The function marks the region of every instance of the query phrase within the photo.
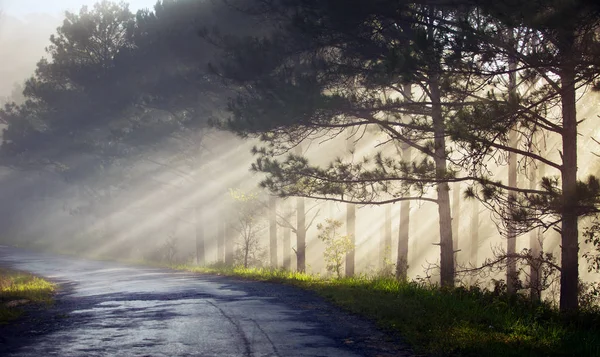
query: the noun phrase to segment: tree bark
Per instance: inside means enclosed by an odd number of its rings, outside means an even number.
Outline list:
[[[516,253],[516,242],[517,234],[513,223],[508,221],[507,244],[507,250],[506,252],[509,257],[507,260],[507,269],[506,273],[507,293],[512,296],[516,293],[518,277],[517,268],[517,261],[513,258]],[[516,113],[518,103],[517,90],[517,78],[516,74],[517,66],[516,60],[513,54],[509,54],[508,62],[509,72],[509,81],[508,85],[509,95],[509,106],[511,113]],[[508,187],[517,187],[517,157],[516,153],[509,152],[508,163]],[[512,127],[509,133],[509,147],[516,148],[518,144],[518,140],[516,128]],[[514,193],[509,192],[508,196],[509,208],[511,212],[515,210],[514,203],[516,198]],[[511,49],[513,49],[513,45],[515,41],[514,36],[514,31],[509,28],[509,40],[511,43]]]
[[[478,261],[479,237],[479,209],[480,205],[478,199],[471,199],[471,205],[472,213],[471,211],[470,234],[471,239],[470,244],[470,264],[477,267]]]
[[[297,272],[306,272],[306,265],[305,261],[306,257],[306,221],[305,202],[303,197],[298,197],[297,200],[297,248],[296,252],[297,258]]]
[[[441,286],[450,287],[454,286],[454,277],[455,273],[453,244],[451,211],[449,193],[449,186],[447,182],[437,184],[437,198],[439,219],[440,247],[440,272]],[[436,167],[436,179],[443,180],[446,176],[447,169],[445,135],[445,125],[442,111],[441,98],[439,84],[439,74],[430,74],[429,87],[431,93],[432,109],[432,117],[434,133],[434,160]]]
[[[201,265],[205,264],[206,260],[205,259],[205,247],[204,234],[202,214],[202,209],[197,202],[194,208],[195,224],[196,253],[196,264]]]
[[[347,234],[352,244],[355,244],[355,233],[356,211],[356,206],[353,204],[347,204],[347,217],[346,215],[347,222],[346,226],[347,230]],[[352,251],[347,252],[345,259],[345,276],[350,277],[354,276],[355,258],[355,249],[350,250]]]
[[[297,263],[296,265],[297,271],[302,273],[306,271],[306,222],[305,199],[302,197],[298,197],[297,200],[296,214],[297,218],[296,223],[296,234],[297,238],[296,259]],[[295,149],[297,155],[302,155],[302,148],[300,144]]]
[[[563,149],[562,186],[562,210],[561,255],[561,267],[560,310],[564,313],[570,313],[576,311],[578,307],[578,284],[579,280],[578,261],[578,254],[579,250],[578,239],[577,187],[577,129],[576,106],[575,70],[567,63],[561,74],[561,97],[563,126],[562,139]]]
[[[460,182],[454,182],[452,190],[452,226],[453,246],[455,262],[455,266],[458,260],[459,242],[460,213]]]
[[[398,237],[398,244],[396,266],[396,278],[399,280],[407,280],[408,274],[408,250],[409,244],[410,206],[410,200],[405,200],[400,202],[400,211]],[[403,143],[401,153],[403,162],[412,162],[412,146]],[[412,85],[409,84],[404,85],[404,90],[407,96],[412,99]],[[413,257],[416,256],[417,248],[416,241],[413,242],[412,251]]]
[[[385,206],[385,219],[383,233],[383,238],[381,248],[382,246],[382,252],[381,259],[383,267],[391,263],[392,235],[392,206],[389,204]]]
[[[277,243],[277,232],[276,209],[276,196],[269,196],[269,224],[270,246],[270,263],[272,268],[276,268],[278,266]]]
[[[291,245],[291,228],[288,226],[286,226],[283,231],[283,268],[287,270],[291,270],[291,252],[292,254]],[[287,222],[291,222],[292,218],[292,210],[288,201],[285,205],[285,218]]]
[[[398,242],[398,250],[396,266],[396,278],[399,280],[407,280],[408,264],[409,229],[410,219],[410,201],[406,200],[400,202],[400,212]],[[413,254],[416,252],[413,248]]]
[[[530,252],[533,258],[534,258],[530,266],[529,282],[530,288],[530,297],[533,302],[540,302],[541,300],[540,278],[539,273],[541,265],[537,258],[541,257],[543,251],[542,246],[542,229],[540,228],[530,232]],[[532,176],[530,184],[530,189],[537,189],[539,185],[537,184],[538,180],[538,170],[539,172],[540,179],[544,177],[545,173],[545,163],[539,163],[539,168],[532,168]]]
[[[349,239],[354,246],[355,244],[355,240],[356,234],[355,230],[356,214],[356,206],[353,204],[347,204],[346,221],[346,233]],[[345,274],[348,278],[354,276],[355,266],[355,248],[346,253],[345,262]],[[355,148],[353,139],[349,136],[346,143],[347,149],[352,156],[354,152]]]

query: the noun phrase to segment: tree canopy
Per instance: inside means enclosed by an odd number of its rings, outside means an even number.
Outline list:
[[[231,0],[225,1],[163,0],[150,11],[130,12],[126,4],[105,1],[69,14],[51,38],[47,54],[23,88],[23,103],[7,103],[0,112],[0,120],[7,125],[0,150],[3,164],[17,168],[49,169],[80,185],[97,185],[110,195],[117,181],[128,177],[129,168],[168,141],[178,149],[161,165],[174,169],[174,161],[185,162],[195,183],[210,175],[202,170],[203,140],[214,124],[246,138],[259,138],[252,170],[266,175],[261,185],[275,195],[314,198],[354,204],[384,204],[413,201],[437,205],[441,285],[453,286],[456,266],[449,183],[464,183],[466,197],[479,200],[495,213],[501,234],[509,238],[539,227],[558,230],[561,235],[561,309],[565,312],[576,310],[580,235],[579,218],[598,215],[600,187],[596,176],[578,176],[578,137],[583,124],[577,112],[577,97],[600,84],[600,5],[586,0],[549,0],[492,2],[475,0],[327,0]],[[324,155],[312,160],[296,150],[300,145],[330,141],[346,149],[337,159]],[[516,170],[528,178],[541,165],[550,171],[527,188],[516,180]],[[509,166],[508,180],[495,175],[502,166]],[[545,143],[552,139],[559,147],[549,153]],[[94,180],[92,175],[115,176],[115,180]],[[517,256],[513,247],[507,251],[510,261]]]
[[[228,127],[244,136],[259,136],[264,145],[254,150],[258,157],[253,169],[268,174],[262,185],[281,195],[296,195],[363,203],[377,203],[426,198],[428,188],[436,188],[439,209],[442,282],[450,285],[453,279],[450,222],[447,194],[447,182],[465,181],[471,184],[467,194],[488,204],[512,230],[517,226],[526,231],[537,225],[556,226],[562,236],[561,308],[565,311],[574,309],[577,304],[578,217],[597,213],[598,186],[594,177],[579,181],[577,177],[577,115],[575,105],[576,93],[595,83],[598,75],[598,6],[588,1],[536,1],[525,4],[458,1],[290,1],[260,1],[260,13],[269,12],[280,25],[280,30],[269,36],[247,38],[230,44],[228,54],[220,68],[223,75],[244,86],[246,90],[230,103],[231,118],[227,123]],[[340,158],[326,166],[316,165],[297,155],[281,156],[303,140],[338,136],[349,130],[368,133],[371,127],[384,134],[388,142],[411,146],[420,152],[420,161],[407,161],[383,151],[359,161]],[[487,163],[505,164],[507,156],[518,157],[523,166],[534,167],[544,164],[558,171],[558,176],[542,178],[541,189],[527,189],[493,178]],[[560,155],[556,160],[540,153],[537,140],[555,135],[561,143]],[[524,139],[513,145],[513,130]],[[405,91],[407,83],[417,87],[409,93]],[[572,21],[561,21],[566,13]]]

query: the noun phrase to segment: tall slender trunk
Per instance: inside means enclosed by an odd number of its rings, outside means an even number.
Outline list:
[[[296,252],[297,258],[297,272],[306,272],[306,261],[305,263],[306,255],[306,222],[305,201],[303,197],[298,197],[297,200],[297,248]]]
[[[454,182],[452,190],[452,227],[453,245],[455,264],[456,265],[458,261],[459,241],[460,214],[460,182]]]
[[[204,234],[202,213],[202,209],[197,202],[194,208],[195,224],[196,253],[196,265],[202,265],[206,263],[205,256],[205,247]]]
[[[440,247],[440,277],[442,286],[454,286],[454,276],[455,274],[451,211],[449,193],[449,186],[447,182],[442,182],[437,184],[437,198],[439,219]],[[430,75],[429,88],[431,93],[432,109],[432,118],[434,133],[434,160],[436,167],[436,179],[442,180],[446,177],[447,169],[445,134],[445,125],[442,110],[441,97],[439,83],[439,75],[436,73]]]
[[[540,260],[542,253],[542,229],[541,228],[530,231],[530,253],[534,259],[530,263],[529,286],[530,284],[530,297],[532,301],[537,302],[541,301],[540,275],[539,274],[541,266]],[[545,163],[539,163],[538,169],[532,168],[532,176],[530,184],[530,189],[538,189],[538,172],[541,179],[545,174]]]
[[[356,233],[355,229],[356,215],[356,206],[353,204],[347,203],[346,220],[346,233],[349,239],[354,246],[356,241],[355,239]],[[348,277],[354,276],[355,268],[355,248],[346,253],[345,262],[345,275]],[[346,142],[348,151],[353,154],[355,147],[352,137],[348,137]]]
[[[296,259],[297,263],[296,266],[298,272],[306,272],[306,222],[305,199],[302,197],[298,197],[297,200],[296,214],[297,218],[296,223],[296,232],[297,238]],[[296,155],[302,155],[302,148],[300,144],[296,146]]]
[[[410,213],[410,201],[406,200],[400,202],[400,212],[398,242],[398,249],[396,267],[396,278],[399,280],[407,280],[408,264],[408,255],[409,235]],[[413,254],[417,252],[413,249]]]
[[[398,233],[398,243],[396,265],[396,278],[399,280],[406,280],[408,276],[408,250],[409,245],[410,205],[410,200],[405,200],[400,202],[399,228]],[[412,162],[412,147],[404,142],[401,149],[402,160],[405,162]],[[412,84],[405,84],[403,88],[406,95],[412,100]],[[411,250],[414,258],[416,256],[417,248],[416,240],[415,239]]]
[[[288,226],[286,226],[283,231],[283,268],[287,270],[291,270],[291,228]],[[285,217],[287,222],[291,222],[292,218],[292,211],[289,202],[285,202]]]
[[[277,232],[276,209],[276,196],[269,196],[269,224],[270,246],[270,261],[271,267],[275,268],[278,266],[277,245]]]
[[[385,219],[383,233],[383,238],[381,246],[382,249],[381,260],[383,264],[383,268],[391,262],[392,237],[392,206],[389,204],[385,206]]]
[[[347,220],[346,226],[347,230],[347,234],[352,244],[355,244],[355,236],[356,210],[356,206],[353,204],[347,204],[346,220]],[[345,259],[345,275],[348,277],[354,276],[355,260],[355,249],[351,249],[353,250],[347,252]]]
[[[565,312],[575,312],[578,307],[578,283],[579,279],[578,262],[578,253],[579,249],[578,238],[577,187],[577,129],[575,75],[574,68],[567,63],[561,74],[561,96],[563,129],[562,133],[563,159],[563,166],[561,171],[562,185],[562,210],[561,255],[561,266],[560,311]]]
[[[470,246],[470,258],[469,260],[471,265],[477,266],[478,262],[479,236],[479,209],[480,205],[478,199],[471,199],[471,205],[472,213],[471,211],[470,232],[470,239],[471,237]]]
[[[506,275],[507,290],[508,294],[512,295],[516,293],[518,277],[517,266],[517,262],[514,257],[516,253],[516,241],[517,235],[514,223],[509,221],[508,223],[507,242],[507,249],[506,253],[508,254]],[[509,81],[508,85],[509,97],[509,106],[511,113],[516,114],[518,102],[517,83],[517,73],[516,75],[517,65],[516,59],[513,54],[509,54],[508,62],[509,72]],[[517,154],[509,151],[508,166],[508,186],[517,188]],[[509,147],[516,148],[518,144],[518,138],[516,128],[512,127],[509,133]],[[514,211],[516,198],[514,192],[508,192],[509,211]],[[511,49],[515,47],[514,30],[509,28],[509,40],[512,44]]]

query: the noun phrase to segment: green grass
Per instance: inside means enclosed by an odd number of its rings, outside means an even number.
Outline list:
[[[336,279],[328,279],[317,276],[270,269],[211,267],[201,267],[181,265],[172,268],[202,273],[233,276],[256,280],[288,284],[313,291],[347,310],[377,321],[381,327],[398,334],[413,347],[416,353],[434,356],[600,356],[600,313],[584,313],[567,321],[548,305],[534,305],[522,298],[509,299],[475,288],[442,289],[411,282],[399,282],[392,279],[363,277]]]
[[[5,269],[0,269],[0,324],[5,324],[19,317],[23,311],[22,307],[27,304],[36,303],[48,304],[52,302],[52,298],[55,290],[55,285],[45,280],[27,273]]]

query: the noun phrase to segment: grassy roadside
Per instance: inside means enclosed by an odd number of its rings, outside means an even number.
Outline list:
[[[43,279],[24,272],[0,268],[0,324],[5,324],[19,317],[23,311],[22,306],[32,303],[43,303],[47,304],[52,302],[52,297],[55,290],[55,285]]]
[[[447,290],[411,283],[399,282],[392,279],[363,277],[338,279],[333,280],[305,274],[293,273],[279,270],[214,267],[201,267],[181,265],[172,268],[200,273],[233,276],[256,280],[288,284],[314,291],[337,305],[376,321],[383,328],[397,333],[413,347],[416,353],[439,356],[600,356],[600,314],[588,312],[566,322],[555,310],[545,305],[534,306],[523,299],[509,299],[476,289],[459,288]]]
[[[534,306],[524,299],[509,299],[482,290],[461,288],[445,290],[412,282],[398,282],[392,279],[365,276],[353,278],[329,279],[315,275],[302,274],[280,270],[235,268],[220,266],[200,267],[193,265],[180,265],[172,266],[144,261],[133,261],[115,260],[122,263],[158,267],[164,267],[206,274],[223,275],[291,285],[316,292],[338,306],[376,321],[383,328],[398,334],[411,345],[418,355],[439,356],[500,356],[600,356],[600,311],[583,313],[567,322],[553,309],[546,305]],[[88,258],[115,261],[109,257],[88,256]],[[69,254],[77,257],[82,254]]]

